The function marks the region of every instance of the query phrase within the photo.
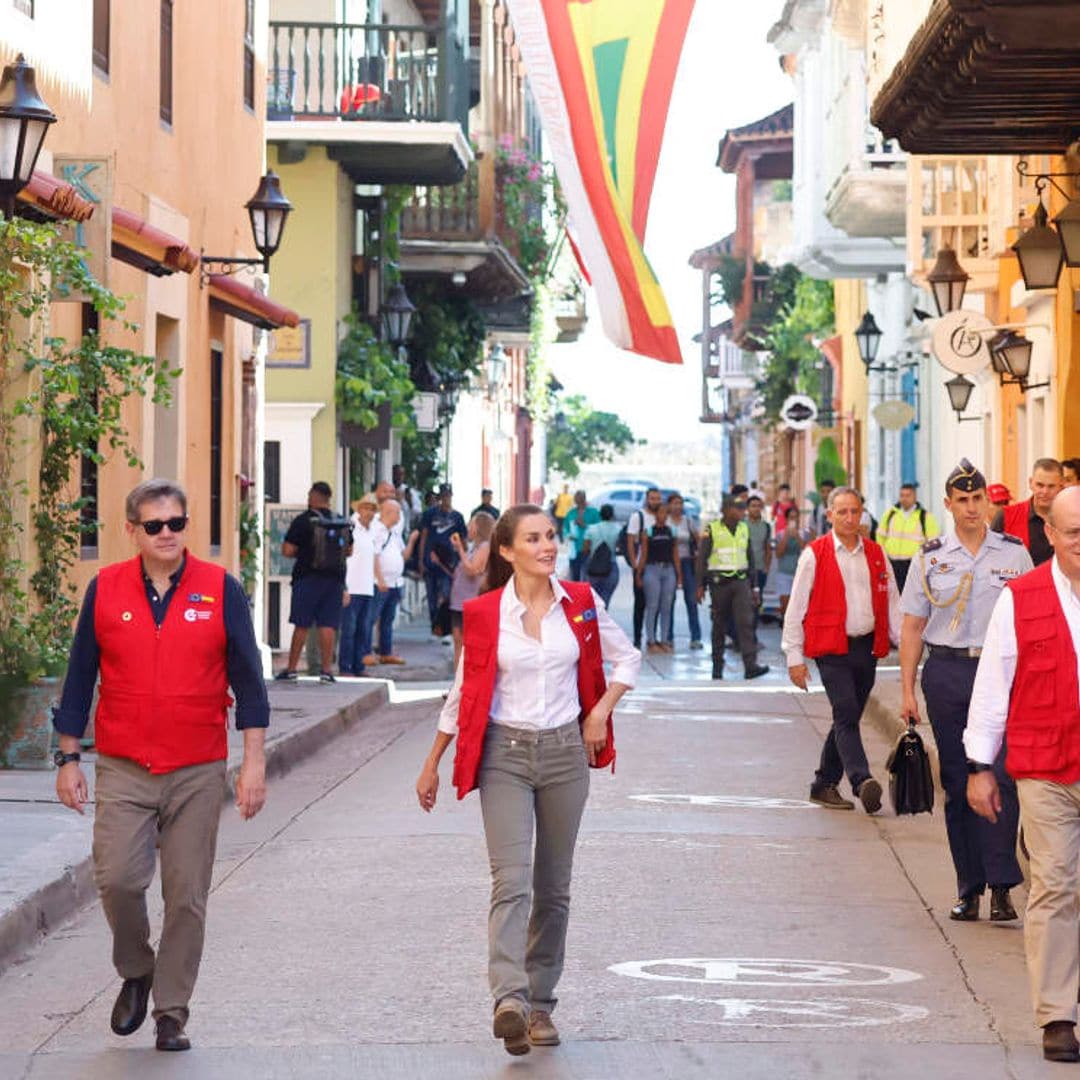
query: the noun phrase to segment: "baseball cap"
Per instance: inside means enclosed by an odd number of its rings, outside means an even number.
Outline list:
[[[1012,498],[1010,491],[1004,484],[999,483],[989,484],[987,489],[988,499],[995,504],[1001,504],[1011,502]]]

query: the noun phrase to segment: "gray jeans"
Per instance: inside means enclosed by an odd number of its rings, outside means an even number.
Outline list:
[[[588,762],[577,721],[559,727],[540,731],[489,724],[478,781],[492,877],[492,889],[489,922],[489,980],[495,1003],[514,996],[535,1008],[552,1011],[557,1003],[554,992],[563,968],[568,920],[573,853],[589,786]],[[533,821],[536,825],[535,852],[533,848]]]
[[[645,628],[648,642],[666,642],[671,638],[673,607],[677,589],[677,580],[674,565],[669,563],[649,563],[643,569],[643,587],[645,594]],[[657,620],[659,616],[659,629],[657,629]]]

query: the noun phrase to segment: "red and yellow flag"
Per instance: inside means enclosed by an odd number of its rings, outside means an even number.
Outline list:
[[[642,250],[650,202],[674,79],[694,0],[510,0],[512,21],[566,201],[575,239],[597,292],[605,334],[621,348],[671,363],[682,363],[677,336],[660,285]]]

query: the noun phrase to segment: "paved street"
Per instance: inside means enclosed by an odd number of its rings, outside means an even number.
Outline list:
[[[490,1035],[484,959],[488,878],[476,798],[455,804],[447,788],[433,817],[420,814],[411,790],[439,702],[423,692],[370,718],[273,783],[267,810],[246,826],[227,808],[209,918],[208,946],[189,1027],[196,1049],[176,1058],[154,1052],[150,1025],[128,1041],[108,1033],[108,1015],[116,988],[101,911],[94,905],[0,979],[0,1077],[166,1076],[525,1078],[671,1077],[1040,1076],[1054,1073],[1039,1057],[1029,1016],[1019,928],[947,921],[952,886],[941,817],[898,820],[824,811],[804,801],[825,720],[825,697],[790,693],[778,680],[752,687],[666,680],[652,669],[620,714],[618,773],[595,774],[580,847],[567,964],[558,1014],[565,1045],[512,1061]],[[872,759],[881,763],[888,747],[871,734]]]

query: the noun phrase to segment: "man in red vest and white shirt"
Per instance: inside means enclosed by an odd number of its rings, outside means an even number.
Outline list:
[[[1053,550],[1052,560],[1011,582],[1002,591],[991,616],[973,688],[964,740],[969,772],[968,801],[977,813],[994,823],[1001,810],[1001,798],[991,764],[1005,739],[1007,769],[1017,784],[1025,840],[1030,858],[1030,888],[1024,928],[1027,961],[1036,1021],[1043,1030],[1044,1057],[1057,1061],[1080,1061],[1080,1051],[1075,1034],[1080,963],[1080,629],[1080,487],[1070,487],[1055,496],[1046,519],[1046,533]]]
[[[126,497],[126,530],[138,551],[134,559],[104,567],[87,589],[75,635],[60,705],[53,713],[59,740],[56,789],[60,802],[82,814],[89,795],[79,753],[96,682],[100,679],[94,734],[96,751],[93,856],[95,880],[113,937],[113,962],[124,981],[111,1015],[113,1032],[129,1036],[142,1025],[153,989],[157,1050],[178,1052],[191,1046],[184,1032],[203,947],[206,908],[226,780],[228,692],[230,684],[237,698],[236,726],[243,731],[243,758],[236,784],[236,805],[244,820],[257,815],[265,799],[264,734],[269,722],[269,705],[247,600],[240,584],[220,567],[201,560],[186,551],[187,501],[183,490],[169,480],[150,480],[139,485]],[[160,849],[164,921],[156,956],[151,944],[145,894],[155,871],[155,847]]]
[[[1035,461],[1029,481],[1030,498],[999,510],[992,520],[991,527],[994,531],[1005,533],[1019,538],[1028,550],[1036,567],[1052,558],[1053,551],[1045,531],[1045,521],[1051,504],[1064,483],[1062,464],[1053,458],[1043,458]]]
[[[805,659],[814,658],[833,712],[833,724],[822,750],[819,766],[810,790],[810,799],[828,808],[850,810],[855,804],[841,796],[837,788],[844,774],[867,813],[876,813],[881,807],[882,785],[872,777],[860,733],[860,719],[875,681],[877,663],[900,638],[899,595],[891,565],[880,545],[859,534],[864,502],[856,490],[847,486],[834,488],[829,495],[827,513],[832,529],[803,549],[797,565],[781,638],[791,681],[805,691],[810,674]]]

